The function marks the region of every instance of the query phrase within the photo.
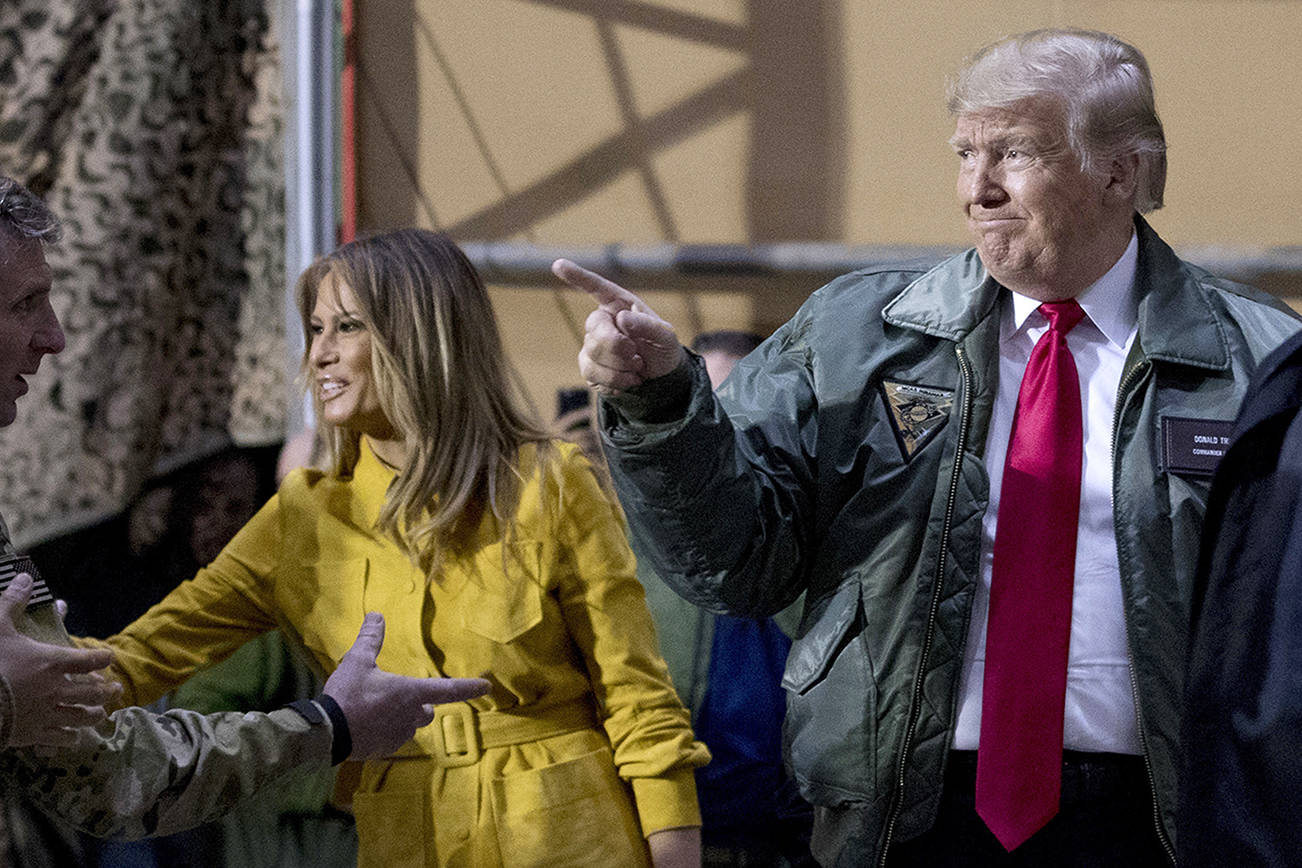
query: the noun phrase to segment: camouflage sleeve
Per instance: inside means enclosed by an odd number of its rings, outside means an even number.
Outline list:
[[[0,752],[0,776],[41,809],[89,833],[101,837],[132,838],[172,833],[198,824],[228,811],[237,801],[293,769],[316,772],[331,765],[332,727],[327,719],[311,724],[296,710],[283,709],[269,713],[230,712],[206,715],[178,709],[160,715],[134,706],[117,711],[101,727],[85,730],[80,743],[72,748],[27,748]]]

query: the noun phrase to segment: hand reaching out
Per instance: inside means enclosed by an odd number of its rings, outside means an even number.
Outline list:
[[[76,742],[76,728],[97,724],[107,716],[103,705],[121,693],[121,686],[96,672],[112,663],[112,652],[106,649],[78,649],[39,642],[21,633],[18,628],[34,584],[31,577],[25,573],[16,576],[0,597],[0,670],[12,691],[13,719],[6,747],[39,745],[64,746]]]
[[[397,675],[376,667],[376,658],[384,642],[385,626],[382,614],[372,612],[367,614],[356,640],[325,684],[324,693],[334,699],[344,713],[352,741],[350,759],[359,760],[389,755],[413,736],[416,730],[428,724],[433,718],[435,704],[462,701],[488,693],[491,684],[483,678],[420,678]]]
[[[686,355],[671,324],[660,317],[637,295],[595,273],[564,259],[559,259],[552,266],[553,273],[570,286],[588,293],[599,305],[585,321],[585,340],[579,355],[580,371],[588,383],[604,393],[617,393],[637,386],[648,380],[670,373],[686,360]]]

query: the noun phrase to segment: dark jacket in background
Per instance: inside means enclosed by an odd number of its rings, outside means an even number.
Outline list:
[[[1179,825],[1181,866],[1302,865],[1302,418],[1302,337],[1297,335],[1264,360],[1246,396],[1227,453],[1219,465],[1210,495],[1195,593],[1184,723]]]

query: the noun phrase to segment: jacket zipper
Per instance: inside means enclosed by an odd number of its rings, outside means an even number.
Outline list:
[[[1157,795],[1144,722],[1141,711],[1141,698],[1135,668],[1135,662],[1129,639],[1130,632],[1129,613],[1123,604],[1123,616],[1126,623],[1128,672],[1136,718],[1137,732],[1143,754],[1144,766],[1149,785],[1155,831],[1171,865],[1176,865],[1176,855],[1161,822],[1160,806]],[[1138,378],[1135,374],[1147,369],[1147,363],[1141,362],[1125,372],[1118,390],[1118,400],[1114,414],[1111,445],[1113,472],[1113,500],[1114,524],[1118,524],[1115,493],[1118,489],[1120,472],[1117,453],[1118,431],[1127,391]]]
[[[963,348],[960,344],[955,349],[960,371],[963,399],[954,462],[942,528],[935,580],[917,675],[915,679],[911,696],[910,716],[903,743],[898,767],[895,797],[887,824],[877,865],[884,868],[895,826],[902,809],[907,763],[920,713],[920,706],[927,661],[934,636],[944,579],[948,548],[972,405],[971,368]]]

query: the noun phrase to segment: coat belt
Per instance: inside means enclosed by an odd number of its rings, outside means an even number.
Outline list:
[[[437,705],[432,724],[418,732],[416,738],[397,753],[392,759],[421,759],[432,760],[441,767],[452,768],[471,765],[481,760],[484,750],[537,741],[546,738],[598,727],[598,721],[590,699],[584,698],[564,704],[542,708],[531,707],[510,711],[479,711],[464,701]]]

